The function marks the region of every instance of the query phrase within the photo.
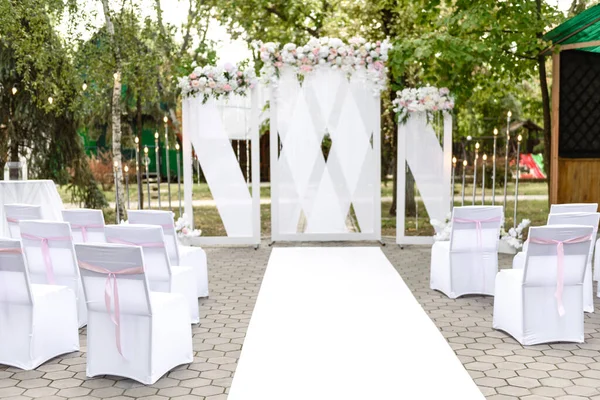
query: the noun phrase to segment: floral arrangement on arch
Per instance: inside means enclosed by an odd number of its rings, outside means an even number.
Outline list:
[[[226,62],[223,66],[206,66],[202,67],[196,66],[193,71],[188,76],[180,77],[178,85],[182,92],[183,97],[195,96],[202,95],[204,104],[211,97],[217,99],[224,96],[226,97],[233,93],[244,96],[256,85],[257,81],[253,68],[243,68]]]
[[[504,227],[504,218],[501,224],[500,239],[506,242],[511,247],[519,251],[523,246],[523,235],[526,228],[530,226],[531,222],[529,219],[523,219],[516,228],[510,228],[507,232]],[[434,241],[449,241],[451,233],[452,227],[451,213],[448,213],[444,222],[434,219],[430,219],[430,224],[436,228],[436,232],[434,236]]]
[[[347,74],[348,78],[356,71],[361,70],[366,71],[366,79],[374,85],[376,93],[382,92],[386,85],[386,75],[387,71],[385,64],[388,58],[388,51],[391,46],[388,40],[372,42],[368,42],[363,38],[353,38],[346,43],[340,39],[324,37],[319,39],[313,37],[305,46],[298,46],[292,43],[285,44],[282,49],[279,43],[263,43],[259,41],[253,42],[253,46],[260,53],[260,57],[264,64],[261,70],[261,77],[267,85],[276,86],[282,69],[287,66],[295,69],[300,82],[302,82],[305,76],[320,67],[327,67],[341,70]]]
[[[399,120],[404,123],[410,114],[416,112],[425,112],[429,121],[434,113],[440,111],[451,111],[454,107],[454,101],[448,88],[439,88],[428,86],[419,88],[407,88],[397,92],[396,97],[393,101],[394,111],[399,114]]]
[[[176,233],[179,238],[190,237],[198,237],[202,235],[202,231],[198,229],[192,229],[191,223],[185,213],[179,218],[178,218],[175,224],[175,229]]]

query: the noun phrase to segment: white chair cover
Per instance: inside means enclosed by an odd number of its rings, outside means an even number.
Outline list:
[[[104,228],[105,223],[102,210],[90,209],[71,209],[62,211],[63,220],[70,223],[74,243],[105,243]]]
[[[42,213],[41,206],[25,204],[4,204],[4,210],[11,238],[16,239],[21,239],[20,233],[19,224],[20,220],[42,220]]]
[[[23,247],[27,258],[29,275],[32,283],[41,284],[66,286],[73,291],[77,302],[77,312],[79,327],[87,325],[87,314],[85,300],[76,261],[70,227],[67,222],[41,221],[32,221],[22,220],[19,224],[21,232]]]
[[[532,227],[529,232],[530,243],[525,256],[524,269],[506,269],[499,272],[496,279],[496,294],[494,304],[493,327],[507,332],[523,345],[530,345],[542,343],[563,341],[572,342],[584,342],[583,303],[582,285],[593,231],[592,227],[556,225],[558,226]],[[560,294],[560,278],[559,268],[561,264],[563,268],[563,277],[562,294]],[[558,242],[563,242],[562,247],[564,254],[562,264],[560,262]],[[561,317],[561,302],[564,313]]]
[[[572,203],[570,204],[552,204],[550,210],[550,214],[557,214],[579,212],[598,212],[598,203]]]
[[[182,294],[188,302],[192,323],[199,323],[199,313],[195,275],[192,267],[171,266],[166,251],[165,238],[161,227],[154,225],[107,225],[105,231],[107,242],[137,246],[142,247],[145,265],[145,274],[148,280],[151,291]]]
[[[151,210],[128,210],[128,222],[131,224],[137,224],[158,225],[162,227],[165,236],[167,253],[169,257],[171,265],[182,266],[193,266],[197,281],[198,297],[206,297],[209,295],[208,282],[208,271],[206,254],[202,248],[198,247],[184,246],[179,243],[174,226],[173,218],[173,213],[169,211]]]
[[[176,366],[193,362],[192,338],[189,314],[185,300],[181,294],[150,292],[144,270],[144,258],[140,247],[112,244],[76,244],[75,249],[80,269],[87,301],[88,313],[87,343],[88,349],[86,375],[90,377],[107,374],[130,378],[145,384],[153,384],[163,375]]]
[[[75,297],[71,290],[63,286],[36,285],[30,283],[20,241],[11,239],[0,239],[0,364],[8,365],[28,370],[34,369],[46,361],[62,354],[79,350],[79,341]]]
[[[439,290],[452,299],[466,294],[478,294],[493,295],[495,276],[498,270],[498,251],[500,227],[502,219],[502,207],[498,206],[468,206],[453,208],[452,227],[450,241],[438,241],[432,246],[430,287],[434,290]]]
[[[551,226],[558,225],[572,225],[591,226],[593,229],[593,237],[595,238],[600,220],[600,213],[594,212],[575,212],[571,213],[549,214],[547,225]],[[592,270],[593,246],[590,246],[590,250],[583,285],[583,306],[585,312],[594,312]],[[525,253],[528,247],[528,242],[526,247],[524,244],[524,251],[517,254],[513,260],[513,268],[518,269],[523,269],[524,263]]]

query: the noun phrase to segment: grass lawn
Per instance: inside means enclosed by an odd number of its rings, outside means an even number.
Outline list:
[[[522,195],[547,195],[547,182],[524,182],[519,184],[519,193]],[[212,199],[212,195],[206,183],[193,184],[193,199],[198,200],[208,200]],[[381,185],[381,195],[383,199],[393,197],[393,183],[390,181]],[[62,200],[65,203],[71,203],[71,198],[66,186],[59,186],[58,190]],[[178,205],[178,186],[175,182],[170,184],[172,205]],[[129,197],[131,202],[137,202],[137,185],[130,182],[129,189]],[[166,183],[161,183],[161,200],[163,207],[168,201],[168,188]],[[270,198],[270,185],[267,183],[261,185],[261,198],[266,199]],[[115,189],[103,192],[109,202],[115,202]],[[472,196],[472,185],[468,184],[465,187],[465,197],[468,201]],[[459,199],[462,189],[460,184],[455,184],[455,200]],[[508,186],[508,197],[514,196],[514,181]],[[502,200],[503,192],[503,188],[497,188],[496,193],[497,199]],[[151,189],[152,197],[152,206],[155,207],[157,202],[156,194]],[[147,188],[145,185],[143,189],[144,197],[144,204],[147,204]],[[481,188],[477,187],[476,195],[480,200],[481,196]],[[486,187],[486,198],[491,196],[491,189]],[[183,184],[181,189],[183,197]]]
[[[212,206],[194,207],[194,222],[196,227],[202,229],[204,236],[225,236],[225,230],[223,224],[216,208]],[[517,223],[526,218],[531,220],[533,226],[545,224],[549,210],[546,200],[528,200],[518,202]],[[411,215],[405,219],[406,235],[420,235],[424,236],[433,234],[433,228],[430,224],[423,202],[419,202],[418,209],[418,219]],[[391,202],[382,201],[382,236],[396,236],[396,217],[389,214]],[[264,203],[261,207],[261,235],[268,237],[271,233],[271,210],[270,205]],[[506,210],[505,221],[507,227],[511,227],[513,223],[514,209],[514,202],[508,201]],[[107,207],[104,212],[106,224],[115,224],[115,211]],[[456,205],[460,205],[457,201]]]

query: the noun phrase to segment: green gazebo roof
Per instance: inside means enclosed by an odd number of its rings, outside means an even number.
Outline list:
[[[544,40],[552,41],[552,45],[561,45],[582,43],[600,40],[600,3],[569,19],[543,36]],[[581,48],[578,50],[594,52],[600,52],[600,46],[589,47]]]

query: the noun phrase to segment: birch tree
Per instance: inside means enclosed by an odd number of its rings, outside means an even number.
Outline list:
[[[113,160],[116,171],[116,180],[115,185],[117,193],[116,202],[117,211],[121,218],[126,219],[125,209],[124,205],[125,201],[123,182],[121,144],[122,133],[121,128],[121,105],[120,100],[122,87],[121,82],[122,67],[121,60],[121,56],[117,40],[115,40],[115,30],[112,19],[108,0],[100,0],[102,3],[105,20],[106,29],[110,39],[113,55],[115,62],[115,68],[112,94],[111,113],[112,146]]]

